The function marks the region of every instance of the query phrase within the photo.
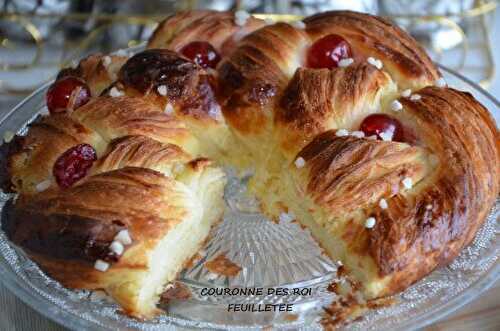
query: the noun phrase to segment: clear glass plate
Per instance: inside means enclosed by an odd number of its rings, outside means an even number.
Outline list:
[[[208,255],[181,275],[181,281],[192,290],[192,298],[186,301],[177,301],[165,308],[165,313],[150,321],[137,321],[117,312],[117,305],[104,300],[97,300],[87,291],[73,291],[66,289],[48,277],[20,250],[11,245],[4,233],[0,230],[0,275],[4,284],[22,300],[42,314],[71,329],[88,329],[157,330],[174,327],[191,329],[195,327],[221,329],[232,328],[249,329],[272,325],[276,328],[317,329],[321,326],[315,322],[320,305],[332,297],[325,288],[336,275],[336,266],[321,251],[308,232],[303,230],[296,223],[284,222],[276,224],[265,219],[258,211],[254,202],[244,194],[247,178],[238,178],[228,169],[229,181],[225,194],[227,209],[222,223],[214,229],[206,249]],[[500,275],[498,256],[500,251],[499,200],[487,220],[470,246],[465,249],[453,263],[434,272],[396,297],[396,305],[371,311],[362,320],[351,323],[345,329],[368,330],[404,329],[422,327],[431,323],[462,306],[485,291]],[[7,131],[23,133],[26,125],[44,110],[46,84],[16,107],[0,116],[0,135]],[[311,288],[312,295],[225,297],[203,296],[200,290],[213,287]],[[500,103],[474,83],[446,68],[440,67],[449,85],[470,92],[488,108],[498,122]],[[300,313],[299,318],[292,321],[289,314],[259,313],[227,313],[227,303],[294,303],[294,313]],[[202,263],[222,253],[244,269],[234,278],[219,277],[212,280]],[[9,199],[8,195],[0,193],[0,208]]]

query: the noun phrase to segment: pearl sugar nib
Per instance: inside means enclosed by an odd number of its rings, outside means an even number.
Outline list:
[[[167,87],[165,85],[161,85],[157,87],[157,89],[158,93],[162,96],[166,96],[167,94]]]
[[[164,111],[167,114],[172,114],[174,113],[174,109],[171,103],[168,102],[165,106]]]
[[[250,14],[248,12],[241,10],[239,10],[235,12],[235,21],[236,25],[240,26],[244,26],[249,18],[250,18]]]
[[[382,209],[387,209],[388,207],[387,201],[386,200],[382,198],[379,202],[379,207]]]
[[[35,188],[36,188],[37,192],[42,192],[46,190],[51,186],[52,182],[51,180],[47,179],[37,184]]]
[[[297,29],[304,30],[306,27],[305,23],[303,21],[297,20],[299,21],[295,21],[290,24]]]
[[[124,93],[119,90],[115,87],[112,87],[109,93],[110,96],[113,97],[119,97],[124,95]]]
[[[132,239],[131,238],[128,230],[124,229],[125,230],[120,230],[114,238],[114,241],[117,241],[123,244],[124,245],[129,245],[132,243]]]
[[[298,168],[303,168],[305,165],[305,161],[302,157],[298,157],[295,161],[294,163],[297,169]]]
[[[368,57],[367,60],[368,63],[374,66],[378,69],[382,69],[383,65],[382,61],[373,57]]]
[[[102,62],[105,67],[108,67],[112,62],[112,61],[111,57],[106,55],[106,57],[105,55],[102,59]]]
[[[413,94],[410,96],[410,100],[413,101],[417,101],[421,99],[421,96],[418,94]]]
[[[99,259],[95,261],[94,267],[95,269],[102,272],[106,272],[108,269],[110,265],[106,262],[102,260]]]
[[[355,137],[358,138],[364,138],[365,136],[364,132],[362,131],[353,131],[350,135]]]
[[[376,223],[376,219],[374,217],[370,217],[365,220],[365,227],[369,229],[370,229],[374,227]]]
[[[403,109],[403,105],[397,100],[393,100],[391,103],[391,110],[397,112],[402,110]]]
[[[124,247],[122,243],[118,241],[113,241],[110,246],[110,251],[114,253],[119,256],[124,252]]]
[[[410,89],[406,89],[401,92],[401,96],[407,98],[411,96],[412,92],[412,90]]]
[[[349,131],[345,129],[340,129],[336,131],[335,135],[338,137],[348,136],[349,135]]]
[[[411,189],[413,187],[413,183],[412,178],[408,177],[407,177],[402,180],[402,182],[403,186],[407,189]]]

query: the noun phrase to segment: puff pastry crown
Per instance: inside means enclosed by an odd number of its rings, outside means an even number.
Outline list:
[[[250,17],[241,23],[232,13],[199,11],[176,14],[162,22],[148,42],[147,50],[130,58],[95,56],[83,60],[73,74],[85,79],[94,96],[90,102],[69,114],[52,116],[33,125],[19,150],[11,156],[11,177],[17,191],[26,193],[28,202],[36,184],[46,177],[59,154],[76,143],[85,142],[97,149],[98,161],[92,172],[122,160],[124,153],[128,156],[126,164],[149,168],[171,168],[162,161],[164,148],[155,143],[178,145],[183,149],[170,148],[168,154],[187,161],[184,151],[242,168],[257,165],[252,188],[262,201],[266,212],[275,217],[285,210],[276,207],[276,201],[302,208],[315,225],[329,234],[318,241],[341,241],[348,268],[366,270],[366,276],[358,276],[368,296],[375,297],[400,291],[438,267],[448,263],[471,241],[497,197],[499,189],[498,130],[488,111],[468,93],[444,86],[439,72],[422,48],[407,34],[389,21],[370,15],[344,11],[327,12],[306,18],[299,24],[269,23]],[[314,43],[330,35],[341,36],[349,45],[351,54],[343,63],[332,68],[310,68],[307,62],[308,52]],[[369,136],[361,129],[367,117],[383,114],[400,123],[405,133],[401,142],[380,135]],[[188,43],[206,41],[220,54],[221,60],[215,68],[204,68],[179,53]],[[143,148],[163,151],[149,154],[137,146],[138,140],[117,140],[130,135],[147,137],[155,142]],[[57,147],[51,151],[45,150],[49,143]],[[374,219],[376,224],[366,225],[366,219]],[[42,166],[34,171],[34,163]]]

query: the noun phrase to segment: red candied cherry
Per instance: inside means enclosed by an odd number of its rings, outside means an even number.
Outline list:
[[[67,76],[58,80],[51,85],[47,92],[46,99],[48,110],[52,113],[57,113],[64,112],[69,109],[70,110],[75,109],[85,104],[90,100],[91,94],[90,89],[84,81],[76,77],[71,76]]]
[[[314,42],[307,52],[307,66],[313,68],[337,68],[340,60],[352,57],[352,52],[349,43],[341,36],[334,34],[330,34]]]
[[[215,68],[220,60],[220,56],[214,47],[210,43],[202,41],[194,41],[184,46],[180,51],[180,53],[194,62],[200,66],[204,68]]]
[[[53,168],[53,174],[60,187],[65,188],[72,186],[75,182],[84,177],[89,169],[97,158],[96,152],[93,147],[87,144],[79,144],[65,151],[56,161]]]
[[[396,119],[388,115],[384,114],[371,114],[365,118],[362,122],[360,126],[360,130],[364,132],[365,136],[367,137],[375,135],[379,140],[389,140],[401,142],[404,141],[404,132],[402,124]]]

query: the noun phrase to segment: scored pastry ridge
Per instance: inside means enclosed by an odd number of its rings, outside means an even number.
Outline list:
[[[93,92],[91,101],[68,113],[51,115],[33,123],[26,137],[18,138],[19,147],[9,158],[9,171],[14,190],[20,193],[13,216],[1,224],[11,240],[27,250],[40,267],[68,287],[106,290],[130,315],[147,319],[158,311],[155,305],[165,284],[171,282],[208,236],[209,230],[222,217],[225,176],[218,165],[232,165],[243,171],[250,166],[256,168],[248,189],[257,196],[267,216],[281,219],[290,214],[309,229],[316,240],[334,260],[340,260],[368,299],[394,294],[410,286],[436,268],[450,262],[471,241],[499,193],[499,162],[497,129],[488,111],[469,94],[448,88],[426,53],[412,38],[394,24],[375,16],[345,11],[328,12],[305,18],[302,24],[275,23],[267,26],[262,20],[228,12],[195,11],[176,14],[161,23],[151,37],[146,50],[131,57],[94,55],[82,60],[77,68],[63,70],[60,75],[82,78]],[[51,170],[56,159],[69,148],[82,142],[93,146],[98,157],[86,175],[62,191],[53,180]],[[351,46],[334,68],[312,68],[308,61],[310,46],[333,34]],[[207,67],[204,59],[188,59],[183,51],[191,42],[206,42],[222,56],[215,68]],[[368,118],[393,124],[392,132],[375,132],[365,123]],[[55,241],[55,246],[68,249],[67,253],[55,254],[46,245],[59,232],[65,234]],[[126,244],[116,239],[119,232],[126,230],[132,241]]]

